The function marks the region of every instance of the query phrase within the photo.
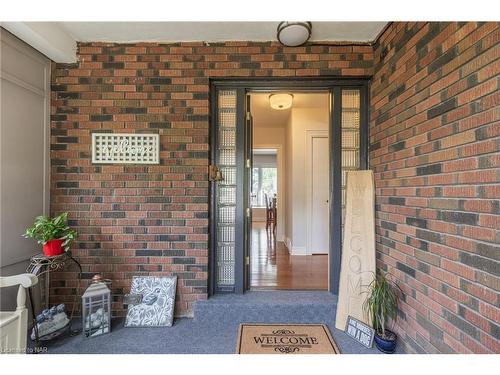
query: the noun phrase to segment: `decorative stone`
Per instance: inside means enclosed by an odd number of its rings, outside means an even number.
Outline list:
[[[57,305],[59,306],[54,306],[50,309],[43,310],[42,313],[37,316],[37,320],[38,336],[42,339],[50,339],[51,336],[56,334],[60,330],[69,324],[69,320],[65,312],[65,308],[64,304]],[[31,339],[35,341],[35,330],[33,327],[31,335]]]
[[[94,329],[98,328],[102,326],[106,327],[108,324],[108,318],[106,314],[104,314],[104,312],[103,308],[99,308],[96,312],[91,314],[92,315],[87,316],[86,323],[86,329],[90,329],[90,328]]]

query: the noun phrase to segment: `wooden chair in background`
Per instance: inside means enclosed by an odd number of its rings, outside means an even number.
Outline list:
[[[276,234],[277,216],[277,200],[276,195],[271,199],[270,200],[267,194],[265,194],[266,212],[266,230],[269,230],[270,227],[272,227],[272,233]]]

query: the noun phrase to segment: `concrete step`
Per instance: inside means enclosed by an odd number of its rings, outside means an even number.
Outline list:
[[[196,302],[194,308],[194,321],[223,321],[235,323],[250,322],[273,323],[331,323],[335,319],[336,297],[326,292],[305,292],[299,291],[295,292],[269,291],[253,291],[240,295],[230,294],[214,296],[205,301]]]

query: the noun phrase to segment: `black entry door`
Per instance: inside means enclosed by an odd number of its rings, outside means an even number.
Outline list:
[[[245,236],[244,253],[245,257],[244,278],[244,290],[248,290],[251,286],[251,264],[250,266],[251,259],[250,255],[252,243],[252,212],[251,205],[253,158],[253,121],[251,111],[251,99],[249,93],[246,94],[245,113],[245,135],[246,139],[245,146],[245,189],[244,193],[245,203],[244,201],[246,215],[245,220]]]

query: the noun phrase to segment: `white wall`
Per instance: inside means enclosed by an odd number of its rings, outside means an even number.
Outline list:
[[[285,234],[287,246],[293,255],[305,254],[306,248],[307,209],[306,198],[306,177],[307,173],[306,168],[306,135],[308,130],[324,130],[328,131],[329,119],[329,110],[326,106],[317,108],[292,108],[291,114],[285,132],[287,155],[286,171],[287,181],[287,205],[285,223]],[[328,154],[324,156],[328,159]]]
[[[293,165],[293,153],[292,122],[292,112],[287,121],[285,131],[285,170],[286,186],[287,186],[285,198],[286,203],[285,212],[285,225],[284,242],[291,253],[293,234],[293,203],[294,189],[292,188],[293,184],[293,176],[294,172],[292,167]]]
[[[0,131],[0,275],[5,276],[24,272],[30,256],[41,251],[39,247],[32,239],[26,239],[21,236],[37,215],[48,214],[49,208],[49,148],[50,60],[0,27],[1,68]],[[15,308],[15,287],[14,290],[1,291],[1,310]]]
[[[254,146],[271,144],[275,144],[284,145],[285,143],[285,127],[261,127],[254,123],[253,136],[253,142]]]

